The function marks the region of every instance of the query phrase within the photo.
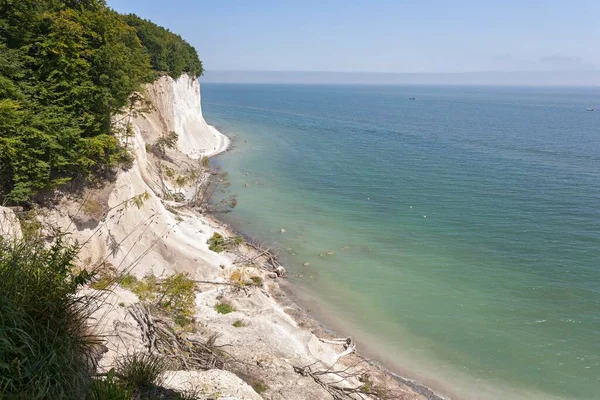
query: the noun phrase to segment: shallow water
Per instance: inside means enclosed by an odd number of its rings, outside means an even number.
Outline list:
[[[600,89],[564,88],[558,89],[410,86],[202,85],[204,117],[234,139],[234,149],[216,160],[230,174],[232,192],[239,194],[239,207],[223,218],[243,232],[277,244],[293,279],[312,296],[312,305],[337,316],[373,346],[375,352],[421,380],[461,398],[600,398],[600,112],[585,112],[600,99]]]

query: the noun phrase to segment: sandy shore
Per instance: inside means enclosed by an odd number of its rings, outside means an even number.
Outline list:
[[[224,152],[229,148],[231,141],[228,137],[220,132],[212,125],[208,125],[208,127],[213,134],[217,137],[218,143],[215,147],[214,150],[206,152],[204,156],[212,157]]]

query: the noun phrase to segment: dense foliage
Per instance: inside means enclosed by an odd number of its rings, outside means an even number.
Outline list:
[[[127,104],[130,94],[143,83],[151,81],[160,70],[177,77],[183,72],[202,74],[202,66],[194,49],[179,37],[151,23],[132,16],[122,16],[108,8],[103,0],[0,0],[0,202],[7,200],[14,203],[28,201],[40,191],[54,188],[72,180],[86,180],[93,176],[105,176],[128,157],[112,124],[113,116]]]
[[[58,240],[48,247],[42,240],[23,240],[11,243],[0,236],[0,398],[11,399],[83,399],[89,383],[89,362],[97,342],[88,330],[88,319],[93,310],[94,299],[77,295],[80,288],[89,281],[90,276],[87,272],[74,273],[73,268],[78,249]]]
[[[185,41],[178,35],[173,33],[166,29],[159,26],[148,20],[143,19],[134,14],[123,16],[124,21],[129,25],[135,28],[138,36],[144,47],[149,51],[152,68],[156,71],[162,72],[166,72],[173,77],[179,77],[183,72],[187,72],[195,76],[199,76],[203,74],[203,67],[201,62],[194,47]]]

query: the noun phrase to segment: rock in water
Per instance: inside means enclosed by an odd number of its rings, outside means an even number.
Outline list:
[[[286,269],[282,266],[278,266],[275,271],[280,278],[286,274]]]

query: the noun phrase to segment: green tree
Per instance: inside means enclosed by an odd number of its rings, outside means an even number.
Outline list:
[[[202,74],[202,66],[193,47],[178,36],[150,22],[131,15],[123,16],[108,8],[104,0],[0,0],[0,201],[21,202],[31,201],[39,191],[52,189],[73,180],[83,182],[90,179],[106,177],[120,161],[128,158],[112,126],[113,116],[125,107],[131,94],[164,71],[176,77],[185,72],[197,75]]]

